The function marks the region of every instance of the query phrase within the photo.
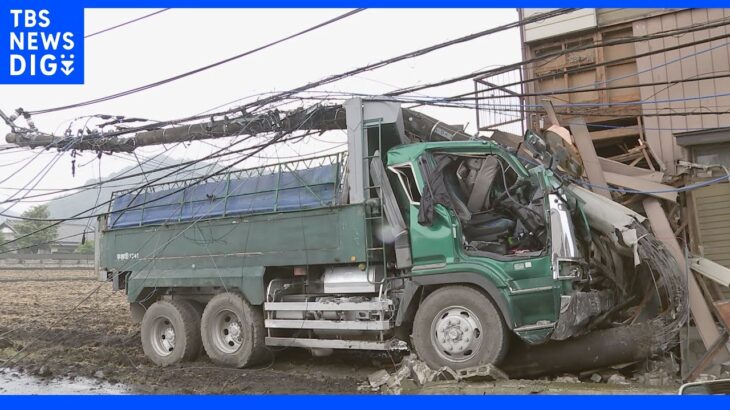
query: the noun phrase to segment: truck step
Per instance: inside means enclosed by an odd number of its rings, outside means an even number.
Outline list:
[[[392,349],[392,344],[389,340],[384,342],[376,341],[346,340],[330,339],[287,338],[280,337],[265,337],[265,344],[269,346],[296,347],[305,348],[320,348],[343,349],[366,350],[379,350],[383,351]]]
[[[393,302],[389,300],[383,301],[355,302],[344,302],[340,303],[328,302],[268,302],[264,303],[264,310],[267,311],[382,311],[389,310]]]
[[[265,319],[265,328],[311,329],[327,329],[350,330],[371,330],[376,331],[387,330],[392,327],[390,321],[344,321],[322,320],[279,319]]]

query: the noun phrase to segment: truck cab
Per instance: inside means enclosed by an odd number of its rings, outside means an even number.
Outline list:
[[[575,199],[571,204],[550,171],[540,167],[528,171],[513,153],[488,140],[420,143],[399,146],[389,150],[387,161],[389,171],[397,178],[392,184],[400,207],[408,224],[412,256],[411,279],[404,287],[428,292],[438,286],[464,286],[482,294],[482,306],[490,305],[499,313],[501,325],[529,344],[538,344],[549,340],[559,321],[561,308],[570,304],[575,282],[584,279],[585,260],[576,235],[573,220],[586,221]],[[457,322],[473,333],[480,322],[467,318],[479,316],[464,306],[454,305],[453,311],[432,323],[433,330]],[[448,338],[436,337],[431,343],[446,352],[451,345]],[[463,351],[450,354],[464,357],[475,347],[463,342]],[[579,323],[563,323],[561,328],[579,326]],[[495,362],[501,358],[498,352]],[[454,365],[446,361],[440,363]]]

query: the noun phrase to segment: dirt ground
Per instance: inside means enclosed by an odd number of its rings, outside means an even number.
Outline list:
[[[340,351],[329,357],[315,358],[303,349],[287,349],[277,352],[272,362],[258,368],[230,369],[216,367],[204,354],[195,362],[167,368],[154,367],[144,357],[139,336],[139,326],[131,322],[124,293],[112,292],[110,284],[95,281],[92,271],[14,271],[0,271],[0,366],[25,374],[41,376],[51,382],[80,378],[92,378],[104,383],[121,383],[135,393],[257,394],[354,394],[363,392],[357,388],[366,381],[369,374],[380,369],[395,371],[395,359],[386,354]],[[558,393],[586,394],[599,393],[656,393],[670,394],[677,391],[673,388],[653,388],[585,383],[559,383],[544,381],[509,381],[497,383],[443,383],[424,390],[410,390],[403,393],[430,393],[513,394]]]

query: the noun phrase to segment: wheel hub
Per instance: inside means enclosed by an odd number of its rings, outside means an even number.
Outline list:
[[[160,356],[167,356],[171,354],[175,347],[175,330],[170,320],[164,317],[161,317],[154,321],[153,330],[150,335],[150,343],[156,353]]]
[[[233,353],[239,349],[243,341],[243,328],[238,318],[234,313],[226,310],[220,312],[216,315],[215,322],[213,340],[219,349],[227,353]]]
[[[240,345],[241,341],[241,325],[236,321],[232,321],[226,329],[228,330],[228,334],[226,335],[226,339],[229,345]]]
[[[462,307],[454,306],[442,310],[435,318],[432,325],[432,343],[441,356],[451,361],[464,361],[468,360],[476,354],[478,349],[481,344],[481,325],[477,317],[468,309]]]

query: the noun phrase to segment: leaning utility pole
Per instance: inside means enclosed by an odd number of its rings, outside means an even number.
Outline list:
[[[144,130],[129,137],[121,137],[119,132],[102,133],[82,136],[55,136],[31,130],[15,130],[6,136],[6,141],[17,146],[33,148],[39,147],[56,148],[69,146],[78,151],[89,150],[104,152],[131,152],[140,147],[236,136],[241,135],[254,135],[273,132],[289,132],[298,130],[325,131],[347,128],[345,109],[342,105],[317,106],[289,111],[274,110],[255,115],[243,113],[240,117],[217,120],[173,127]],[[473,138],[460,127],[445,124],[429,116],[410,109],[402,108],[406,136],[429,141],[450,140],[467,140]]]

